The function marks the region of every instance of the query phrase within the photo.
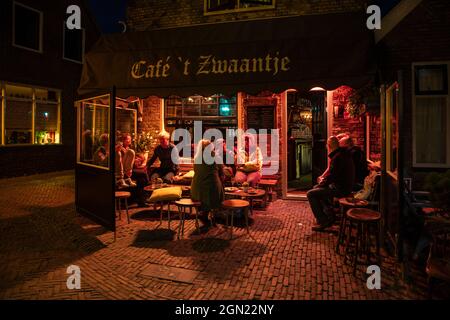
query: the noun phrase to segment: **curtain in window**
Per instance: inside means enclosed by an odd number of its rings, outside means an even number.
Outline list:
[[[417,98],[416,102],[415,119],[416,158],[416,163],[424,163],[439,164],[446,163],[446,153],[447,122],[446,97],[429,97],[427,98]]]

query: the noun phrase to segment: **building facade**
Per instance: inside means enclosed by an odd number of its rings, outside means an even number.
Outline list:
[[[99,31],[84,1],[37,1],[24,0],[16,1],[8,0],[0,3],[0,67],[1,113],[0,177],[20,176],[37,173],[70,169],[74,168],[75,158],[75,119],[74,102],[81,72],[84,54],[98,38]],[[68,30],[65,26],[65,19],[69,16],[66,12],[67,7],[74,4],[81,8],[81,30]]]

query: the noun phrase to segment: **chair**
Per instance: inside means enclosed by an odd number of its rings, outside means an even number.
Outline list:
[[[189,214],[191,215],[192,214],[192,210],[194,207],[195,211],[195,221],[196,225],[197,233],[200,234],[198,218],[198,212],[201,205],[201,202],[197,201],[193,201],[192,199],[188,198],[183,198],[181,199],[174,202],[174,203],[177,207],[179,212],[180,220],[180,225],[178,231],[178,239],[180,239],[180,231],[183,236],[184,234],[184,223],[185,219],[186,209],[189,209]]]
[[[349,210],[346,214],[346,219],[349,223],[349,230],[347,240],[346,251],[348,254],[350,247],[349,243],[352,236],[352,230],[354,225],[356,229],[356,237],[354,238],[355,242],[353,245],[354,248],[353,253],[353,273],[355,276],[359,257],[365,254],[367,259],[367,264],[370,264],[371,246],[371,236],[374,236],[376,241],[376,256],[378,264],[381,264],[380,245],[380,229],[381,213],[367,208],[355,208]]]
[[[369,206],[369,202],[365,200],[361,200],[349,198],[340,198],[338,200],[340,207],[341,217],[339,230],[338,237],[335,250],[338,255],[339,253],[339,249],[340,245],[342,245],[346,235],[347,224],[347,220],[346,216],[348,210],[356,208],[363,208]]]
[[[127,220],[128,224],[130,223],[128,207],[128,198],[130,198],[131,194],[131,193],[127,191],[117,191],[115,192],[115,196],[116,210],[120,211],[119,212],[119,219],[121,219],[121,202],[122,198],[124,200],[125,208],[126,208]]]
[[[248,213],[250,204],[248,201],[236,199],[229,199],[231,200],[226,200],[222,202],[222,208],[226,210],[226,224],[228,228],[228,216],[230,213],[231,217],[230,239],[232,239],[234,211],[242,209],[244,210],[244,214],[245,218],[247,232],[249,235]]]
[[[438,282],[450,283],[450,223],[441,221],[442,225],[440,226],[440,230],[435,230],[432,234],[433,240],[431,244],[430,251],[426,266],[426,271],[428,278],[429,297],[432,298],[435,287]]]

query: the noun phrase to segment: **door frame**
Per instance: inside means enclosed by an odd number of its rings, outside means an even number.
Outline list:
[[[81,97],[75,102],[76,112],[76,146],[75,181],[75,202],[76,210],[79,214],[83,215],[101,225],[107,229],[114,232],[116,231],[115,209],[115,175],[116,115],[115,101],[116,99],[116,91],[114,86],[109,92],[99,93],[94,95]],[[92,99],[109,94],[110,103],[109,104],[109,168],[101,168],[97,166],[83,163],[79,161],[80,157],[80,152],[81,138],[80,134],[81,130],[81,111],[77,104],[88,99]]]
[[[306,194],[296,195],[289,195],[287,191],[288,189],[288,137],[287,135],[288,131],[288,127],[287,100],[287,96],[289,92],[295,92],[299,90],[293,89],[289,89],[281,93],[281,167],[281,179],[282,195],[282,199],[287,200],[297,200],[306,201],[308,200]],[[330,104],[330,98],[332,102],[332,91],[325,91],[325,117],[324,121],[327,121],[325,128],[327,137],[332,127],[332,117],[333,113],[329,109],[332,104]]]

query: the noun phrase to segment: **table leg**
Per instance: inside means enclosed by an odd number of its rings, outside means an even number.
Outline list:
[[[249,230],[249,226],[248,219],[249,221],[248,214],[248,208],[246,208],[245,207],[244,212],[245,219],[247,232],[248,234],[250,233]]]
[[[180,234],[182,226],[183,220],[183,214],[180,206],[177,206],[179,214],[179,219],[180,219],[177,235],[177,239],[180,239]]]
[[[233,224],[234,212],[235,211],[231,210],[231,222],[230,239],[234,238],[233,237]]]
[[[198,211],[199,211],[198,207],[195,207],[195,216],[196,222],[195,220],[196,225],[197,233],[200,234],[200,231],[198,217]]]
[[[167,203],[167,207],[168,219],[168,226],[169,230],[171,230],[170,225],[171,221],[170,212],[170,203]]]

